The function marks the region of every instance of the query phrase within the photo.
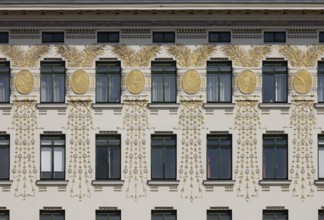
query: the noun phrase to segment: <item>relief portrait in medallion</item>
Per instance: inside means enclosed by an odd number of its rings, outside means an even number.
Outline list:
[[[312,83],[312,78],[308,71],[304,70],[299,70],[295,75],[292,80],[292,83],[294,88],[296,92],[300,94],[304,94],[308,93],[311,89]]]
[[[138,94],[142,92],[144,90],[145,82],[144,74],[139,70],[133,70],[127,75],[126,82],[126,83],[128,91],[134,94]]]
[[[34,78],[31,72],[27,70],[22,70],[16,75],[15,82],[15,86],[18,92],[22,94],[28,94],[32,91],[34,84]]]
[[[201,85],[201,78],[197,71],[193,70],[190,70],[186,72],[182,78],[182,87],[187,94],[193,94],[197,93],[200,89]]]
[[[74,93],[79,94],[83,94],[87,92],[89,87],[89,79],[88,75],[85,71],[81,70],[76,70],[72,75],[70,82],[71,87]]]
[[[257,82],[257,80],[256,76],[252,71],[248,70],[244,70],[239,74],[237,82],[238,83],[238,87],[241,92],[245,94],[250,94],[255,91]]]

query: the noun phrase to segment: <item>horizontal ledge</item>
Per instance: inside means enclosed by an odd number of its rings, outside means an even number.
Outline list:
[[[259,106],[261,108],[276,109],[289,109],[291,104],[289,103],[260,103]]]
[[[56,180],[58,181],[54,180],[37,180],[36,183],[36,185],[41,186],[66,186],[68,184],[68,180]]]
[[[259,183],[260,185],[265,186],[289,186],[291,184],[291,180],[260,180]]]
[[[164,180],[148,180],[147,183],[150,186],[178,186],[180,181],[178,180],[162,181]]]
[[[36,107],[40,109],[60,109],[67,108],[68,106],[68,104],[64,103],[59,104],[53,103],[48,103],[44,104],[46,103],[42,104],[44,103],[38,103],[40,104],[36,104]]]
[[[234,103],[218,103],[220,104],[214,103],[208,103],[203,105],[204,108],[213,109],[234,109],[235,105]]]
[[[166,104],[161,103],[157,104],[152,103],[148,105],[149,108],[156,109],[175,109],[179,108],[180,105],[178,103]]]
[[[0,102],[0,109],[11,109],[13,105],[14,104],[8,104],[10,103],[1,104]]]
[[[324,186],[324,180],[315,180],[314,183],[314,185],[319,186]]]
[[[122,186],[124,184],[124,180],[93,180],[92,183],[93,186]]]
[[[324,103],[316,103],[315,106],[315,108],[324,108]]]
[[[13,181],[11,180],[0,180],[0,186],[8,186],[12,185]]]
[[[122,109],[124,105],[125,104],[118,103],[120,104],[104,103],[94,103],[93,105],[92,103],[92,108],[95,109]]]
[[[235,180],[204,180],[203,183],[203,185],[208,186],[233,186],[235,184]]]

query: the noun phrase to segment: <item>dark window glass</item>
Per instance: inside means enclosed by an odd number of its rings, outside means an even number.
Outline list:
[[[230,43],[231,41],[231,33],[229,32],[209,32],[209,42],[227,43]]]
[[[231,210],[217,211],[219,210],[208,210],[207,213],[207,220],[232,220],[232,215]]]
[[[288,76],[287,63],[285,62],[263,62],[262,77],[262,85],[263,83],[262,90],[263,102],[268,103],[275,103],[273,102],[282,103],[287,102],[287,87],[288,83],[287,80]]]
[[[263,213],[263,220],[288,220],[288,211],[286,210],[280,210],[276,211],[268,210],[264,210]]]
[[[0,138],[0,180],[9,180],[10,154],[10,140],[9,135],[1,135]]]
[[[121,98],[121,71],[120,62],[98,62],[96,66],[96,102],[99,103],[119,103]]]
[[[319,42],[322,43],[324,42],[324,32],[320,32],[319,35]]]
[[[40,93],[41,97],[41,102],[44,103],[64,103],[65,101],[65,63],[63,62],[42,62],[41,65],[41,89]]]
[[[324,62],[318,62],[318,75],[317,73],[318,81],[317,79],[318,83],[318,102],[324,102]]]
[[[9,43],[9,36],[8,32],[0,32],[0,44],[5,44]]]
[[[40,220],[65,220],[65,212],[63,211],[40,211]]]
[[[282,43],[286,42],[286,33],[284,32],[264,32],[264,42],[269,43]]]
[[[177,96],[176,89],[177,91],[176,84],[176,63],[174,62],[169,62],[165,63],[159,62],[152,62],[152,102],[176,103],[176,94]]]
[[[324,179],[324,136],[322,135],[321,134],[318,138],[318,152],[319,150],[318,155],[318,171],[319,179]]]
[[[64,43],[64,32],[43,32],[42,35],[42,43]]]
[[[176,178],[176,136],[172,135],[173,136],[152,136],[151,145],[152,146],[151,151],[151,179],[154,180],[160,180],[158,179],[165,180],[175,180]]]
[[[207,62],[207,102],[231,102],[232,100],[232,66],[231,62]]]
[[[121,140],[119,135],[117,136],[104,136],[98,135],[96,139],[96,178],[97,180],[104,179],[120,179],[121,171]]]
[[[9,62],[0,62],[0,103],[9,103],[10,101],[10,66]]]
[[[98,32],[97,35],[97,42],[100,43],[118,43],[119,41],[119,32]]]
[[[280,136],[265,136],[267,135],[263,136],[263,178],[266,179],[287,179],[288,177],[287,168],[288,170],[288,148],[287,137],[286,135]]]
[[[209,135],[207,138],[207,179],[231,179],[232,165],[232,149],[231,136],[213,136]]]
[[[153,32],[153,43],[174,43],[175,41],[175,32]]]
[[[0,220],[9,220],[9,210],[1,210],[0,213]]]
[[[49,180],[56,179],[60,180],[65,179],[65,137],[63,136],[41,136],[41,179],[44,180]]]
[[[165,211],[158,211],[153,210],[152,213],[152,220],[176,220],[177,218],[177,214],[175,210]]]
[[[96,220],[121,220],[121,212],[120,210],[104,211],[99,210],[97,211],[96,212]]]
[[[320,210],[319,213],[319,220],[324,220],[324,211],[322,210]]]

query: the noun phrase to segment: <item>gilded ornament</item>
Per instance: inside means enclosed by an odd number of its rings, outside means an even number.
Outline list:
[[[79,94],[83,94],[87,92],[89,87],[89,79],[88,75],[85,71],[81,70],[76,70],[72,75],[70,83],[71,87],[74,92],[74,93]]]
[[[308,93],[311,89],[312,84],[312,80],[311,76],[308,71],[304,70],[299,70],[295,75],[292,80],[292,83],[294,88],[297,93],[304,94]]]
[[[201,78],[197,71],[193,70],[190,70],[186,72],[182,78],[182,87],[186,93],[190,94],[194,94],[198,92],[201,86]]]
[[[256,76],[252,71],[248,70],[245,70],[241,72],[238,77],[238,87],[241,92],[245,94],[250,94],[255,91],[257,84],[257,80]]]
[[[16,75],[15,82],[15,86],[18,92],[22,94],[27,94],[31,92],[33,88],[34,82],[34,78],[31,72],[27,70],[22,70]]]
[[[142,92],[144,88],[145,82],[144,74],[139,70],[133,70],[127,75],[126,82],[127,88],[129,91],[130,92],[134,94],[138,94]]]

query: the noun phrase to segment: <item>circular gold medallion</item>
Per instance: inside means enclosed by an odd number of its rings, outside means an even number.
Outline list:
[[[311,76],[308,71],[304,70],[299,70],[295,75],[292,80],[292,83],[294,88],[297,93],[304,94],[308,93],[311,89],[312,84],[312,80]]]
[[[74,93],[79,94],[83,94],[87,92],[89,87],[89,79],[88,75],[85,71],[81,70],[76,70],[72,75],[71,80],[70,78],[70,83],[71,87],[74,92]]]
[[[22,70],[16,75],[15,80],[15,86],[18,92],[22,94],[27,94],[31,92],[33,88],[34,84],[34,78],[31,72],[27,70]]]
[[[197,71],[193,70],[189,70],[183,75],[182,80],[182,87],[186,93],[190,94],[194,94],[198,92],[200,90],[201,84],[201,78]]]
[[[243,70],[239,75],[237,81],[239,90],[243,93],[246,94],[250,94],[256,90],[257,83],[257,79],[255,74],[252,71],[248,70]]]
[[[127,74],[126,83],[128,91],[134,94],[138,94],[142,92],[144,88],[145,84],[145,80],[144,75],[140,70],[133,70]]]

